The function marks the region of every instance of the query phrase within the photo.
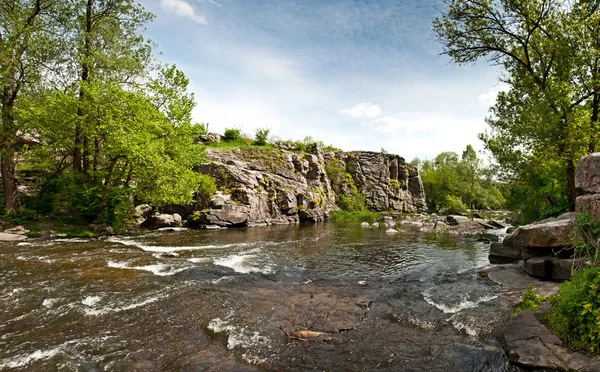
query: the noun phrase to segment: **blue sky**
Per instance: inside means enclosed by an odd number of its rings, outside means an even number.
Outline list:
[[[416,156],[430,158],[443,151],[461,152],[468,143],[482,149],[476,134],[486,129],[484,119],[501,85],[497,82],[498,70],[483,62],[473,66],[453,66],[447,57],[439,56],[442,48],[431,31],[431,23],[443,5],[439,0],[140,0],[157,17],[147,28],[146,36],[156,42],[165,62],[174,63],[188,75],[198,104],[194,112],[194,120],[209,124],[209,130],[222,133],[225,127],[238,127],[252,135],[256,128],[268,127],[278,138],[300,140],[308,135],[346,150],[386,150],[410,160]]]

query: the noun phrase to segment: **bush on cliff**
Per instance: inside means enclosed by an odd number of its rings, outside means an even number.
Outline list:
[[[552,310],[544,316],[548,325],[557,336],[576,347],[597,354],[600,350],[600,267],[592,267],[577,271],[571,280],[561,284],[558,294],[551,299]]]

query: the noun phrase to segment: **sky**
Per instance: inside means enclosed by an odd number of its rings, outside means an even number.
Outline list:
[[[486,129],[485,119],[502,85],[498,82],[499,70],[483,61],[475,65],[455,66],[447,56],[441,56],[442,48],[432,30],[432,21],[443,7],[441,0],[140,0],[140,4],[157,16],[145,31],[145,36],[157,43],[161,61],[174,64],[186,73],[197,102],[193,115],[196,122],[209,124],[208,131],[222,133],[225,128],[238,128],[252,136],[257,128],[269,128],[272,135],[282,139],[301,140],[308,136],[347,151],[358,150],[382,151],[398,154],[410,161],[415,157],[431,159],[443,151],[454,151],[460,154],[469,143],[479,150],[484,149],[476,135]]]

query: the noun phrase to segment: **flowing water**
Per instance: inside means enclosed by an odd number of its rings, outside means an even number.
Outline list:
[[[512,308],[500,295],[499,287],[478,275],[471,269],[488,264],[488,244],[404,231],[390,236],[384,230],[341,224],[320,224],[289,227],[271,227],[235,230],[164,232],[104,239],[68,239],[38,240],[0,245],[0,370],[63,371],[250,371],[336,370],[453,371],[515,371],[499,345],[493,330],[506,319]]]

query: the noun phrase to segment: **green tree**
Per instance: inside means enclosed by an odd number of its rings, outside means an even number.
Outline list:
[[[49,16],[56,4],[51,0],[8,0],[0,2],[0,82],[2,117],[0,135],[0,164],[5,208],[7,212],[13,212],[19,209],[21,204],[17,191],[17,185],[15,177],[15,151],[18,144],[17,137],[20,131],[16,110],[21,94],[32,82],[39,78],[43,63],[48,57],[50,49],[51,40],[55,38],[53,34],[53,18]]]
[[[568,206],[573,207],[576,195],[574,176],[576,162],[583,153],[596,150],[597,141],[594,129],[598,117],[582,112],[582,106],[597,107],[597,77],[598,63],[596,43],[598,38],[597,14],[589,1],[579,1],[571,5],[557,0],[494,0],[488,1],[446,0],[447,10],[434,23],[434,29],[444,47],[444,52],[459,64],[469,64],[487,56],[492,64],[500,65],[504,70],[501,79],[511,87],[509,92],[501,94],[489,120],[491,130],[480,137],[502,167],[524,169],[523,165],[537,159],[546,157],[559,160],[564,173],[560,176],[568,186],[567,191]],[[523,181],[524,177],[517,172],[514,177]]]

